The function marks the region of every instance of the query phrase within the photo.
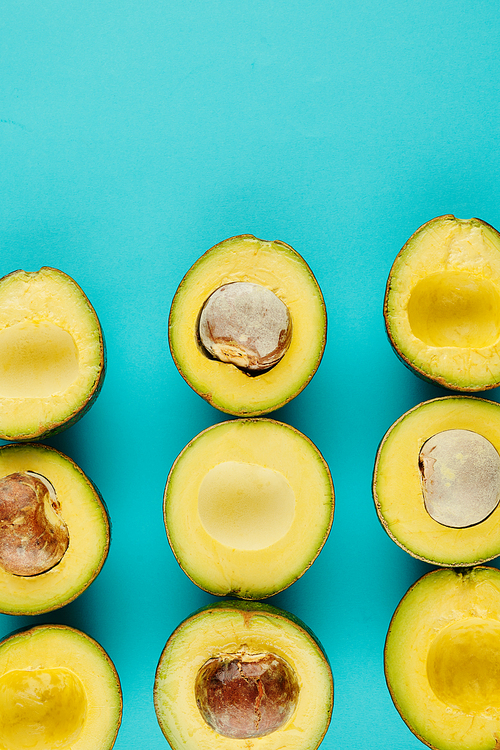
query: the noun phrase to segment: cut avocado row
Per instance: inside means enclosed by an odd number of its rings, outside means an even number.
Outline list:
[[[463,395],[456,395],[432,400],[416,406],[395,422],[385,435],[379,448],[374,471],[373,494],[380,521],[391,538],[412,556],[442,567],[426,575],[411,588],[398,607],[390,625],[385,648],[385,673],[390,693],[401,716],[418,738],[436,750],[485,750],[497,747],[500,735],[500,571],[477,565],[500,555],[500,407],[498,403]]]
[[[169,475],[164,496],[164,519],[170,545],[184,572],[200,587],[217,596],[232,595],[248,601],[221,602],[197,612],[174,632],[161,655],[155,682],[155,706],[160,727],[173,750],[232,749],[236,744],[267,749],[314,750],[321,742],[330,721],[333,702],[333,679],[326,655],[306,626],[288,613],[252,600],[268,597],[291,585],[312,564],[327,538],[333,518],[334,494],[329,468],[316,447],[301,433],[285,424],[261,416],[287,403],[305,387],[319,365],[325,344],[326,316],[322,294],[308,266],[292,248],[280,242],[264,242],[248,234],[226,240],[205,253],[186,274],[172,302],[169,324],[169,340],[173,359],[186,382],[213,406],[241,418],[218,424],[196,436],[176,459]]]

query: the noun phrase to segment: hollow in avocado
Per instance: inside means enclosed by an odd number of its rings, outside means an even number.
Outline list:
[[[479,219],[461,220],[449,214],[431,220],[418,229],[407,242],[397,257],[390,272],[385,297],[384,314],[389,338],[396,352],[403,362],[424,378],[449,389],[472,392],[497,387],[500,383],[500,234],[487,223]]]
[[[113,747],[120,724],[122,711],[122,698],[119,678],[109,657],[98,643],[80,631],[61,625],[39,625],[30,629],[14,633],[0,644],[0,746],[8,750],[18,750],[26,748],[33,750],[50,750],[70,748],[74,750],[109,750]]]
[[[500,730],[500,570],[493,568],[478,567],[463,571],[439,569],[427,574],[412,587],[400,603],[390,624],[385,647],[385,671],[388,686],[395,705],[412,732],[423,742],[435,750],[492,750],[499,746]]]
[[[333,518],[334,496],[332,481],[328,466],[318,450],[304,435],[288,425],[266,418],[249,418],[220,423],[206,430],[193,439],[177,458],[170,472],[164,495],[164,517],[169,542],[181,567],[198,586],[215,595],[232,595],[247,599],[262,599],[283,590],[303,574],[316,558],[327,538]]]
[[[90,407],[99,393],[104,378],[105,362],[104,340],[98,318],[88,299],[74,280],[60,270],[44,267],[36,272],[16,271],[0,279],[0,438],[7,440],[31,440],[46,437],[67,427],[79,419]]]

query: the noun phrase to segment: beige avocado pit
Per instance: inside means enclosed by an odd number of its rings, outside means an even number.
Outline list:
[[[227,239],[206,252],[185,275],[173,299],[169,321],[169,339],[172,356],[180,373],[193,389],[219,410],[238,416],[258,416],[279,408],[296,396],[310,381],[321,361],[326,339],[326,314],[324,301],[318,284],[306,262],[291,246],[279,241],[271,242],[260,240],[250,234]]]
[[[416,231],[401,250],[391,269],[386,290],[384,310],[387,331],[392,345],[403,362],[424,378],[449,389],[472,392],[497,387],[500,383],[500,234],[486,222],[475,218],[464,220],[448,214],[429,221]]]
[[[55,449],[39,444],[21,443],[0,447],[0,613],[34,615],[61,607],[73,600],[86,589],[99,573],[107,557],[110,537],[110,527],[106,508],[96,488],[75,463]]]
[[[206,430],[193,439],[177,458],[169,475],[164,494],[164,517],[169,542],[182,569],[198,586],[215,595],[231,594],[246,599],[261,599],[283,590],[303,574],[316,558],[327,538],[333,518],[334,496],[330,472],[318,449],[302,434],[288,425],[266,418],[248,418],[220,423]]]
[[[173,750],[234,750],[237,746],[249,750],[315,750],[321,742],[330,722],[333,703],[333,680],[328,660],[319,642],[302,622],[289,613],[266,604],[237,601],[224,601],[196,612],[178,627],[168,641],[159,661],[154,688],[154,703],[159,724]]]
[[[103,336],[97,316],[87,297],[73,279],[61,271],[53,268],[44,267],[36,272],[16,271],[0,279],[0,438],[7,440],[31,440],[45,437],[67,427],[78,419],[89,409],[99,392],[103,382],[105,367],[105,352]]]
[[[392,539],[413,556],[430,563],[445,566],[469,566],[490,560],[500,554],[500,404],[475,397],[455,395],[427,401],[413,408],[393,424],[384,437],[377,453],[373,482],[373,494],[379,519]]]
[[[495,568],[476,567],[465,571],[440,569],[427,574],[412,587],[400,603],[390,624],[385,647],[385,671],[388,686],[394,702],[403,719],[418,738],[434,750],[493,750],[500,746],[500,571]]]
[[[61,625],[39,625],[30,629],[13,634],[0,644],[0,747],[5,750],[109,750],[113,747],[121,721],[122,699],[119,678],[109,657],[98,643],[80,631]]]

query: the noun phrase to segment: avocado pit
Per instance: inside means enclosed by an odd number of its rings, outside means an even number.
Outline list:
[[[469,430],[453,429],[440,432],[428,439],[421,448],[418,459],[421,478],[422,493],[426,510],[433,519],[442,525],[454,528],[464,528],[481,523],[494,511],[500,501],[500,457],[495,447],[484,436]]]
[[[287,307],[281,299],[269,289],[259,284],[246,282],[234,282],[220,286],[208,297],[201,311],[198,328],[199,339],[206,352],[219,361],[232,364],[243,370],[253,374],[258,374],[274,366],[282,359],[290,344],[292,329],[290,314]]]
[[[199,670],[195,684],[196,701],[202,717],[213,730],[224,737],[236,739],[245,739],[265,736],[281,728],[291,717],[296,707],[299,694],[299,686],[296,674],[287,661],[274,653],[249,653],[244,646],[239,652],[219,655],[208,660]]]
[[[36,576],[49,570],[60,562],[69,545],[69,534],[67,526],[60,514],[60,505],[53,486],[45,477],[34,472],[28,471],[14,473],[0,479],[0,564],[7,572],[17,576]]]

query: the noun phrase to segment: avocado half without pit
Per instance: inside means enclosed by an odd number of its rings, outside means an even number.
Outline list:
[[[266,604],[235,601],[226,601],[207,607],[195,613],[177,628],[167,643],[159,662],[155,680],[154,695],[155,708],[161,729],[174,750],[232,750],[236,747],[257,748],[264,750],[316,750],[329,726],[333,703],[333,680],[327,657],[316,638],[301,621],[284,611]]]
[[[7,750],[109,750],[113,747],[121,721],[122,699],[120,684],[116,671],[109,657],[98,643],[80,631],[61,625],[39,625],[33,628],[13,634],[0,644],[0,748]]]
[[[0,279],[0,438],[7,440],[29,440],[41,438],[57,432],[75,422],[89,409],[100,390],[104,376],[105,354],[102,332],[96,313],[85,295],[76,282],[60,270],[44,267],[36,272],[16,271]]]
[[[500,746],[500,571],[495,568],[478,567],[463,571],[439,569],[427,574],[412,587],[400,603],[390,625],[385,648],[385,669],[388,686],[395,704],[405,722],[419,739],[435,750],[493,750]]]
[[[462,220],[449,214],[431,220],[418,229],[407,242],[395,260],[388,279],[384,311],[388,335],[395,350],[403,362],[424,378],[452,390],[475,391],[492,388],[500,385],[500,234],[488,224],[478,219]]]
[[[378,515],[385,529],[394,541],[413,556],[430,563],[445,566],[472,566],[500,555],[500,404],[475,397],[456,395],[424,402],[408,412],[392,425],[382,440],[376,459],[373,484],[373,494]]]
[[[324,301],[318,283],[303,258],[290,246],[282,242],[267,242],[250,235],[243,235],[223,241],[205,253],[186,274],[173,299],[169,321],[169,339],[172,356],[182,376],[193,389],[219,410],[239,416],[257,416],[279,408],[296,396],[307,384],[314,374],[321,360],[326,340],[326,314]]]
[[[328,535],[333,518],[334,496],[330,472],[318,449],[302,434],[290,426],[267,418],[248,419],[220,423],[206,430],[193,439],[177,458],[170,472],[164,495],[164,518],[169,542],[182,569],[199,587],[215,595],[231,594],[246,599],[262,599],[283,590],[303,574],[319,553]]]
[[[59,608],[75,598],[86,589],[99,573],[108,553],[110,529],[106,508],[96,488],[73,461],[48,445],[28,444],[9,444],[0,448],[0,612],[7,614],[22,614],[33,615]]]

